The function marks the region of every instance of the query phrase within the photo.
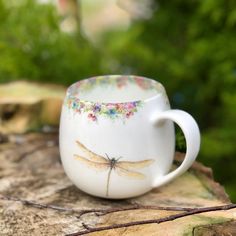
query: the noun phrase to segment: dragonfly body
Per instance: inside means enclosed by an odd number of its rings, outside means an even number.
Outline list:
[[[110,167],[111,169],[115,168],[117,161],[115,158],[112,158],[110,161]]]

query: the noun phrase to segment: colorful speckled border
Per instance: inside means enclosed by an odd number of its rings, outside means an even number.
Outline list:
[[[114,119],[120,118],[123,120],[129,118],[134,115],[134,113],[138,111],[138,107],[141,107],[142,103],[141,101],[137,101],[124,103],[96,103],[85,101],[81,101],[80,99],[72,97],[67,97],[65,101],[65,104],[68,108],[73,110],[73,112],[80,114],[85,112],[88,113],[88,119],[92,120],[93,121],[97,121],[98,116],[102,116],[107,118]]]
[[[102,116],[113,120],[121,118],[123,121],[133,116],[138,110],[142,106],[143,102],[141,101],[137,101],[117,103],[100,103],[89,101],[85,101],[78,98],[79,96],[80,90],[84,92],[85,91],[87,92],[97,86],[106,86],[110,85],[115,86],[120,89],[124,87],[129,83],[134,83],[144,90],[148,90],[153,89],[159,91],[163,89],[162,85],[157,82],[143,77],[135,76],[116,76],[103,76],[93,77],[89,79],[82,80],[74,84],[68,89],[66,98],[64,102],[64,105],[77,114],[86,113],[89,120],[93,121],[97,121],[99,116]]]

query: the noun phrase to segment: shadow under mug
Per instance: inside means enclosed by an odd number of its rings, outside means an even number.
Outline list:
[[[66,173],[73,183],[83,191],[96,196],[116,199],[134,197],[167,183],[185,172],[193,163],[199,151],[200,145],[200,131],[192,116],[182,110],[171,110],[169,102],[164,87],[157,81],[138,76],[111,75],[109,76],[98,76],[76,82],[68,88],[62,109],[60,127],[60,151],[62,163]],[[173,161],[175,150],[175,134],[173,121],[179,125],[185,136],[187,149],[184,161],[177,169],[169,173]]]

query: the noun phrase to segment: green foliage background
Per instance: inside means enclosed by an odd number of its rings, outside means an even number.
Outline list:
[[[236,48],[236,1],[232,0],[156,0],[153,6],[155,10],[152,18],[148,20],[136,20],[128,30],[107,32],[103,36],[98,46],[94,46],[82,36],[79,30],[73,34],[63,33],[59,27],[60,18],[54,6],[49,4],[40,4],[32,0],[0,0],[0,82],[22,79],[59,83],[67,85],[77,80],[99,74],[135,74],[145,76],[159,80],[165,86],[171,101],[172,107],[186,110],[194,116],[199,124],[202,134],[202,143],[199,161],[213,168],[216,179],[225,186],[232,200],[236,202]],[[177,149],[185,150],[184,139],[178,130],[177,141]]]

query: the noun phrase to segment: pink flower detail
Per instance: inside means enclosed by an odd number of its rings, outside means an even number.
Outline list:
[[[134,108],[134,104],[130,102],[131,103],[126,103],[125,106],[126,109],[130,109],[129,110]]]
[[[134,114],[132,111],[130,111],[126,113],[126,118],[128,118]]]
[[[110,103],[108,103],[107,106],[108,109],[115,109],[116,108],[116,104]]]
[[[124,76],[117,79],[117,84],[118,88],[122,88],[122,87],[126,86],[128,78],[129,77]]]
[[[116,106],[116,110],[118,111],[122,111],[123,107],[121,103],[117,103]]]
[[[97,119],[97,118],[94,114],[90,113],[89,112],[88,117],[89,119],[93,121],[96,121]]]

